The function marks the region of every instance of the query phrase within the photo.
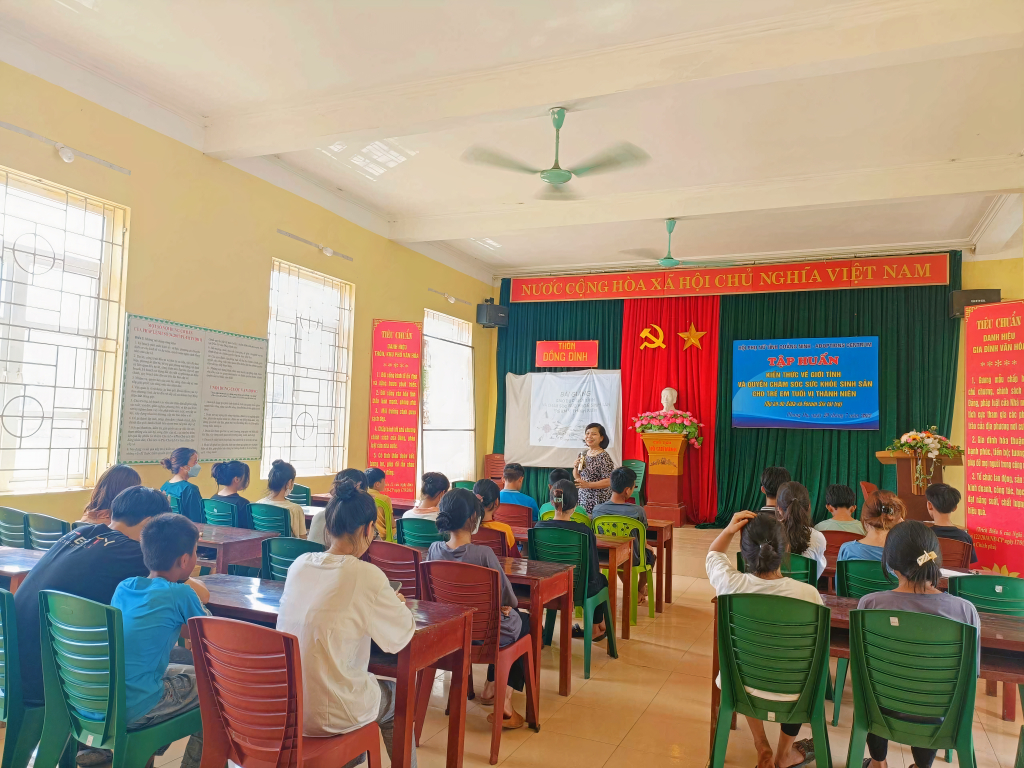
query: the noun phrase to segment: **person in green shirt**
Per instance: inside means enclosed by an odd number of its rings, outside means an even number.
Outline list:
[[[394,541],[393,520],[394,516],[391,498],[384,493],[386,486],[386,474],[381,468],[371,467],[366,470],[365,474],[369,493],[373,498],[377,507],[377,518],[376,527],[380,538],[386,541]]]
[[[822,532],[827,531],[842,531],[863,535],[865,531],[860,521],[855,519],[853,515],[856,510],[856,497],[853,490],[845,485],[833,484],[826,489],[826,507],[831,517],[814,526],[815,530]]]

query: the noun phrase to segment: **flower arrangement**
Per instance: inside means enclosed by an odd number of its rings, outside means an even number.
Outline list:
[[[891,452],[902,452],[914,455],[916,459],[915,478],[915,485],[922,487],[927,486],[934,475],[935,467],[941,465],[942,457],[957,458],[963,456],[964,450],[960,447],[950,442],[948,438],[937,433],[937,426],[932,426],[929,430],[908,432],[895,440],[885,449]],[[926,461],[921,459],[931,459],[931,468],[926,475],[925,468]]]
[[[665,432],[684,435],[692,447],[699,448],[703,442],[703,438],[700,434],[700,429],[704,424],[698,422],[697,418],[691,412],[671,411],[663,411],[648,412],[632,417],[633,427],[638,433],[649,432]]]

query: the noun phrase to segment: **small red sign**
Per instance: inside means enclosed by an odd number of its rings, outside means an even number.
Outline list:
[[[535,367],[562,367],[571,368],[598,367],[598,341],[593,339],[588,341],[537,341]]]

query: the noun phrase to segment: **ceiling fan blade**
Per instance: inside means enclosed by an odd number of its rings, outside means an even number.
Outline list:
[[[555,185],[545,184],[543,189],[539,190],[535,197],[542,200],[566,201],[579,199],[579,197],[563,185]]]
[[[499,151],[479,146],[469,147],[462,156],[463,161],[476,164],[490,166],[512,171],[529,174],[538,174],[540,170],[528,166],[524,163]]]
[[[600,173],[608,172],[642,164],[650,159],[649,155],[642,149],[632,144],[626,143],[620,143],[588,159],[576,168],[571,169],[572,173],[577,176],[594,175]]]

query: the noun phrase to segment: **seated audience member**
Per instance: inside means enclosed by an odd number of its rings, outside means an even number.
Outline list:
[[[791,476],[789,472],[785,467],[768,467],[762,472],[761,479],[761,491],[766,497],[765,505],[761,507],[760,512],[774,512],[778,490],[784,483],[791,481]]]
[[[525,478],[525,471],[522,465],[517,463],[510,463],[505,465],[503,473],[504,487],[500,492],[500,503],[515,504],[530,508],[534,522],[539,518],[539,512],[537,502],[530,496],[520,492]]]
[[[290,567],[280,602],[277,630],[297,636],[301,653],[304,697],[303,734],[316,737],[339,735],[377,721],[389,756],[393,753],[396,682],[377,678],[368,671],[372,639],[385,653],[396,653],[407,645],[415,632],[415,621],[402,596],[393,590],[381,569],[360,559],[376,536],[377,508],[372,498],[348,478],[335,482],[326,510],[326,524],[330,545],[327,551],[300,555]],[[409,763],[416,767],[415,745]]]
[[[292,537],[302,538],[306,537],[305,513],[301,506],[287,499],[287,495],[291,492],[295,484],[296,470],[290,463],[278,459],[273,461],[268,477],[268,493],[259,503],[281,507],[288,511],[290,520],[290,529]]]
[[[706,569],[710,583],[717,595],[740,594],[761,594],[793,598],[821,605],[823,600],[814,586],[781,575],[781,564],[787,549],[785,529],[772,512],[756,514],[748,510],[735,513],[730,523],[713,542],[706,557]],[[774,756],[762,721],[746,717],[758,753],[757,768],[788,768],[809,763],[814,759],[813,739],[795,740],[801,728],[800,724],[783,724]],[[737,572],[730,554],[732,537],[742,531],[740,548],[746,567],[746,573]],[[749,689],[752,695],[769,700],[790,700],[789,695]]]
[[[193,478],[199,475],[201,468],[198,462],[198,452],[185,446],[173,450],[169,457],[160,461],[161,466],[172,473],[172,477],[160,487],[161,491],[178,499],[178,511],[196,523],[203,523],[205,519],[200,491],[196,486],[189,482],[189,478]]]
[[[958,490],[947,484],[930,484],[926,489],[926,505],[929,514],[934,523],[931,529],[937,537],[953,539],[967,543],[972,546],[970,563],[976,563],[978,559],[973,544],[973,539],[967,531],[953,524],[951,516],[956,510],[961,499],[961,495]]]
[[[550,497],[551,490],[556,483],[562,480],[573,481],[573,476],[571,471],[566,469],[556,468],[549,473],[547,486],[548,490],[548,496]],[[549,501],[542,505],[539,509],[538,516],[547,511],[554,511],[554,505]],[[581,508],[580,511],[586,514],[585,509]]]
[[[489,479],[483,479],[476,482],[473,492],[480,501],[483,511],[483,519],[481,527],[502,532],[505,536],[510,552],[514,550],[518,553],[514,532],[508,524],[496,521],[492,517],[500,504],[499,495],[500,491],[496,483]]]
[[[447,477],[441,473],[435,472],[426,472],[421,479],[420,498],[415,507],[404,514],[408,516],[420,517],[431,520],[436,520],[440,502],[451,486]]]
[[[592,529],[585,524],[572,521],[571,516],[578,503],[578,492],[573,481],[569,479],[557,481],[551,488],[551,497],[555,512],[555,519],[538,521],[536,528],[557,528],[579,532],[587,537],[589,549],[589,571],[587,575],[587,596],[591,597],[609,585],[607,579],[601,572],[596,537]],[[593,618],[594,632],[593,643],[604,639],[606,631],[604,603],[595,608]],[[583,628],[574,624],[572,632],[574,637],[583,637]],[[561,497],[555,496],[560,492]]]
[[[391,499],[384,493],[386,488],[386,473],[381,469],[372,466],[365,471],[368,487],[368,492],[374,500],[378,511],[378,516],[376,526],[379,538],[386,541],[389,535],[388,524],[389,519],[393,523],[394,514]]]
[[[908,520],[890,530],[884,545],[883,564],[897,576],[899,584],[895,589],[865,595],[859,600],[858,609],[895,610],[931,614],[974,626],[980,630],[980,618],[974,605],[968,601],[941,591],[936,587],[940,579],[941,553],[935,531],[919,521]],[[866,740],[871,760],[865,760],[865,768],[885,768],[888,743],[885,738],[869,733]],[[931,768],[937,750],[911,746],[913,765],[919,768]],[[978,643],[979,664],[981,647]]]
[[[329,546],[326,522],[326,507],[316,512],[310,522],[307,539],[327,547]],[[346,468],[335,475],[331,493],[337,488],[342,481],[349,480],[360,492],[367,492],[369,487],[368,481],[365,473],[355,468]]]
[[[250,481],[250,468],[248,464],[240,461],[217,462],[211,466],[211,473],[218,486],[218,492],[211,498],[218,501],[230,503],[237,508],[236,523],[239,528],[252,529],[251,515],[249,509],[250,501],[238,494],[239,491],[247,489]]]
[[[141,548],[149,576],[127,578],[116,588],[110,604],[122,612],[125,661],[126,710],[125,719],[129,729],[154,725],[199,706],[195,670],[192,664],[172,663],[171,653],[179,636],[187,635],[187,622],[190,618],[207,615],[202,603],[209,601],[209,593],[203,585],[189,578],[196,564],[199,532],[194,523],[179,514],[163,514],[152,518],[141,534]],[[202,730],[191,735],[181,761],[182,768],[199,768],[202,752]]]
[[[498,571],[500,584],[500,646],[507,646],[528,635],[530,631],[529,615],[517,610],[518,602],[511,585],[493,550],[486,546],[473,544],[470,539],[482,520],[482,506],[474,494],[466,489],[454,489],[442,498],[436,520],[439,532],[450,534],[449,540],[431,543],[425,561],[442,560],[453,561],[486,567]],[[526,664],[521,656],[512,664],[505,693],[502,727],[508,729],[521,728],[526,720],[512,706],[512,690],[523,691],[526,679]],[[496,692],[493,665],[488,665],[487,683],[479,703],[493,705]],[[494,723],[494,713],[488,715],[488,722]]]
[[[596,522],[601,516],[614,515],[635,518],[647,528],[647,520],[644,508],[628,501],[634,492],[637,478],[635,473],[631,468],[623,466],[615,469],[611,475],[611,501],[594,506],[591,519]],[[653,567],[656,561],[656,551],[645,542],[640,542],[638,538],[634,543],[633,565],[640,565],[640,546],[646,546],[646,562]],[[646,572],[641,572],[638,587],[640,602],[645,602],[647,595],[647,587]]]
[[[79,522],[90,524],[109,524],[111,517],[111,504],[119,493],[129,487],[141,485],[141,479],[137,471],[128,465],[119,464],[110,467],[101,475]]]
[[[832,517],[815,525],[815,529],[822,532],[829,531],[842,531],[863,535],[865,531],[860,521],[853,518],[853,514],[856,510],[856,497],[853,489],[845,485],[834,484],[827,487],[825,499],[827,509]]]
[[[786,537],[789,551],[817,561],[817,576],[820,577],[826,566],[825,550],[827,543],[822,533],[811,527],[809,491],[801,484],[790,480],[779,488],[777,496],[776,517],[782,522]]]
[[[905,503],[890,491],[878,490],[868,495],[860,518],[866,532],[865,538],[844,543],[840,549],[836,560],[882,560],[883,547],[890,530],[902,521],[906,514]]]

